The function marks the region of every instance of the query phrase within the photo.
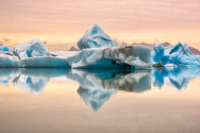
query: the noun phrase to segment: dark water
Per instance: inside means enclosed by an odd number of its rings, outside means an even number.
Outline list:
[[[106,132],[111,133],[122,132],[153,133],[157,132],[168,133],[168,132],[175,133],[199,133],[200,115],[200,68],[189,69],[167,68],[159,68],[150,70],[124,70],[106,69],[102,70],[90,69],[91,70],[78,69],[0,69],[0,103],[1,107],[0,112],[1,117],[0,122],[0,133],[9,132],[21,133],[30,132],[28,133],[40,132],[44,133],[63,132],[100,132],[98,133]]]

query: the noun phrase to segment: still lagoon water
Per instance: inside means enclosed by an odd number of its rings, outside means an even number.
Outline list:
[[[9,133],[13,132],[18,133],[32,133],[39,132],[43,133],[78,132],[87,133],[91,132],[98,133],[131,133],[135,132],[140,133],[189,133],[199,133],[200,131],[200,69],[198,68],[189,69],[171,68],[155,68],[151,70],[125,70],[105,69],[101,70],[93,69],[88,70],[82,69],[22,69],[0,69],[0,103],[1,107],[0,112],[0,133]]]

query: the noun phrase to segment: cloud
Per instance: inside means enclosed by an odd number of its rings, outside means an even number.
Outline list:
[[[1,43],[0,41],[0,46],[3,45],[2,41]]]
[[[47,42],[45,41],[42,43],[47,44]]]

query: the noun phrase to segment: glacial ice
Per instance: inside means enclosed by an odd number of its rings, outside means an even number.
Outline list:
[[[94,24],[93,26],[89,28],[83,36],[78,42],[77,44],[81,51],[72,52],[60,51],[62,52],[52,51],[50,52],[42,41],[37,38],[34,39],[29,42],[28,41],[21,43],[14,48],[10,54],[6,53],[0,54],[0,67],[14,67],[43,68],[47,67],[52,68],[60,67],[71,68],[122,68],[145,69],[151,67],[151,49],[141,46],[118,46],[118,44],[103,31],[98,24]]]
[[[12,50],[6,45],[2,45],[4,46],[0,46],[0,51],[3,52],[12,52]]]
[[[15,68],[19,67],[19,64],[20,60],[12,56],[8,56],[3,54],[4,55],[0,54],[0,68]]]
[[[163,88],[162,87],[165,83],[166,85],[174,87],[180,90],[183,88],[185,88],[186,89],[190,80],[194,78],[200,77],[200,69],[198,68],[190,68],[186,69],[180,68],[168,67],[165,67],[161,68],[154,68],[152,72],[152,81],[153,85],[159,88]]]
[[[89,28],[86,32],[78,42],[77,44],[80,50],[90,48],[98,48],[109,47],[113,47],[118,45],[116,41],[111,38],[110,37],[110,36],[106,34],[103,30],[98,24],[94,24],[93,26]]]
[[[34,57],[26,59],[24,59],[20,60],[19,65],[19,67],[34,68],[70,68],[70,66],[68,62],[67,63],[66,59],[55,57],[49,56],[51,57]]]
[[[48,50],[48,49],[42,41],[37,38],[34,39],[29,42],[28,41],[21,43],[18,45],[14,47],[13,52],[13,53],[21,59],[24,59],[32,57],[36,57],[40,56],[38,57],[45,56],[51,56],[51,55]]]
[[[100,48],[96,48],[84,49],[77,54],[66,59],[72,68],[132,68],[139,69],[150,68],[151,66],[150,62],[151,56],[151,50],[148,48],[141,46],[130,46],[126,47],[122,46],[122,47]]]
[[[200,66],[200,56],[198,55],[193,55],[189,49],[187,43],[185,43],[177,42],[179,43],[175,45],[171,45],[165,48],[161,45],[163,44],[158,44],[153,47],[152,55],[153,63],[163,62],[162,63],[163,65],[172,64],[175,66],[185,66],[183,67],[192,66]]]
[[[27,55],[25,51],[21,52],[20,55],[24,59],[20,59],[16,56],[10,53],[0,53],[0,67],[12,67],[45,68],[45,67],[52,68],[60,67],[65,68],[130,68],[141,69],[150,68],[151,66],[150,62],[151,56],[151,50],[147,48],[140,46],[126,46],[128,47],[122,46],[121,47],[117,46],[119,47],[103,48],[96,48],[84,49],[81,51],[76,52],[72,52],[66,51],[68,52],[60,51],[62,52],[56,51],[50,51],[50,53],[54,56],[37,56],[29,58],[29,57],[25,58],[26,54]]]
[[[30,68],[70,68],[70,66],[69,64],[64,57],[55,57],[51,56],[47,57],[48,56],[37,57],[33,57],[24,59],[20,59],[16,56],[14,56],[10,53],[6,53],[4,52],[5,53],[0,53],[0,68],[17,68],[21,67]]]

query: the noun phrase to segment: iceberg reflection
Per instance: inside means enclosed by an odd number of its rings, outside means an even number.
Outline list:
[[[67,77],[79,83],[80,85],[79,90],[78,88],[77,92],[82,98],[87,105],[88,106],[95,112],[97,112],[103,105],[106,102],[120,90],[131,92],[141,92],[152,89],[151,88],[151,75],[150,70],[144,70],[131,72],[131,70],[110,70],[112,69],[106,70],[108,69],[100,70],[91,69],[89,70],[82,70],[72,69],[67,75]]]
[[[180,90],[183,88],[185,88],[186,89],[191,79],[195,78],[200,77],[200,69],[198,68],[191,68],[186,69],[182,68],[165,67],[163,68],[154,68],[153,70],[152,77],[152,81],[153,85],[159,88],[163,88],[161,87],[165,84],[169,86],[172,86]]]
[[[67,69],[50,69],[46,68],[46,69],[37,68],[31,69],[33,68],[24,69],[26,68],[18,68],[14,69],[8,68],[10,69],[0,69],[0,84],[4,85],[8,85],[8,83],[12,82],[16,87],[25,92],[30,92],[34,95],[37,96],[41,93],[48,83],[52,78],[61,77],[65,77],[66,79],[66,74],[70,71]]]

